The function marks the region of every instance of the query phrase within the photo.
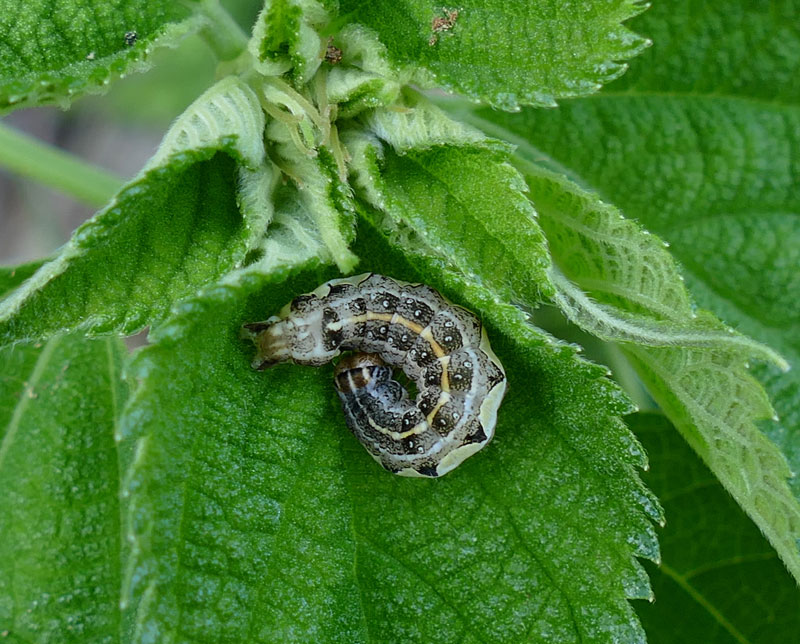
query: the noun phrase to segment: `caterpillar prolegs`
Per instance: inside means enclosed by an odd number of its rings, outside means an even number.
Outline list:
[[[506,383],[503,367],[491,349],[484,329],[474,314],[451,303],[427,285],[410,284],[372,273],[326,282],[311,293],[296,297],[277,315],[265,321],[244,325],[244,334],[252,339],[258,349],[252,366],[259,370],[284,361],[317,366],[331,361],[343,351],[358,352],[342,359],[335,368],[335,384],[349,428],[373,457],[387,470],[405,476],[438,477],[450,471],[491,441]],[[404,387],[393,378],[392,367],[399,367],[416,386],[417,396],[413,401]]]

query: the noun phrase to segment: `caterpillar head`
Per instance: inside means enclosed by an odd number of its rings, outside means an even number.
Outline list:
[[[241,338],[253,341],[257,350],[252,365],[256,370],[262,370],[282,362],[292,361],[298,364],[317,366],[327,363],[339,353],[336,333],[328,329],[328,310],[322,300],[313,295],[305,295],[296,298],[276,316],[272,317],[265,321],[246,324],[242,327]]]

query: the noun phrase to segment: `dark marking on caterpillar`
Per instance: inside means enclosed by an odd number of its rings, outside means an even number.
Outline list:
[[[329,362],[346,350],[356,352],[341,359],[334,370],[334,384],[349,428],[369,452],[385,469],[404,476],[437,477],[449,472],[488,443],[494,434],[498,409],[506,389],[505,370],[491,349],[483,326],[474,314],[451,303],[429,286],[398,281],[378,274],[364,274],[326,282],[313,292],[295,297],[278,315],[267,320],[244,325],[242,335],[255,343],[257,351],[252,367],[260,370],[281,362],[318,366]],[[416,386],[418,394],[413,401],[402,385],[393,379],[393,368],[400,368]]]

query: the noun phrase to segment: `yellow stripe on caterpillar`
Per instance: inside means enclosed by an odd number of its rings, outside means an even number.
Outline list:
[[[284,361],[317,366],[329,362],[346,350],[357,352],[340,360],[335,370],[334,379],[348,426],[371,455],[386,469],[404,476],[438,477],[450,471],[489,442],[493,436],[498,410],[506,389],[506,376],[476,315],[451,303],[427,285],[406,283],[373,273],[328,281],[309,294],[298,296],[273,318],[244,326],[245,335],[254,342],[258,351],[252,365],[259,370]],[[418,392],[414,401],[393,377],[392,368],[400,368],[415,384]]]

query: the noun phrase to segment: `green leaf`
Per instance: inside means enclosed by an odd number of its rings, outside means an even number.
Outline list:
[[[733,2],[715,1],[704,3],[702,10],[688,1],[667,4],[657,3],[631,25],[653,40],[655,47],[632,65],[630,70],[610,90],[617,92],[635,88],[635,92],[659,93],[670,92],[698,96],[741,96],[778,104],[796,104],[800,96],[800,89],[796,82],[800,59],[797,55],[799,35],[796,22],[797,0],[778,0],[770,4],[769,10],[744,0]]]
[[[329,46],[340,52],[341,60],[337,64],[330,63],[321,73],[322,82],[329,104],[335,104],[338,119],[349,118],[366,110],[391,104],[398,98],[403,83],[408,82],[410,74],[399,74],[391,67],[386,50],[372,31],[357,24],[344,26],[334,37],[330,37]]]
[[[1,0],[0,5],[0,113],[21,107],[54,103],[64,107],[83,94],[104,92],[110,82],[133,72],[144,71],[150,66],[149,57],[155,48],[175,46],[182,37],[197,30],[204,23],[200,17],[189,18],[188,4],[162,0],[125,0],[113,3],[105,3],[88,0],[59,0],[52,2],[41,0]]]
[[[797,61],[784,52],[800,47],[800,34],[786,26],[785,15],[797,12],[796,3],[783,2],[767,13],[747,3],[711,2],[696,16],[685,2],[676,7],[659,6],[636,21],[638,31],[670,35],[638,64],[652,71],[637,72],[633,80],[591,99],[567,102],[559,110],[508,116],[483,111],[480,118],[494,136],[507,132],[525,158],[566,172],[670,243],[695,299],[738,329],[771,346],[793,365],[800,357],[800,309],[794,296],[800,259],[800,193],[795,177],[800,119],[795,90],[785,84],[795,75]],[[746,353],[688,351],[643,347],[629,350],[644,377],[655,388],[651,391],[673,422],[769,538],[789,568],[800,580],[800,509],[798,481],[786,486],[790,470],[753,422],[772,415],[766,398],[746,371]],[[781,375],[775,367],[759,366],[754,370],[768,386],[782,422],[766,428],[796,471],[800,468],[800,379],[795,370]],[[723,43],[710,44],[710,34],[729,29]],[[750,62],[766,73],[756,80]],[[708,53],[711,64],[697,64]],[[778,45],[774,34],[786,36]]]
[[[357,24],[345,25],[334,35],[335,24],[330,24],[330,14],[316,0],[267,0],[254,28],[248,48],[255,69],[273,81],[281,75],[293,82],[297,89],[314,95],[322,117],[333,120],[352,117],[363,110],[389,104],[397,98],[400,90],[400,77],[388,62],[386,49],[372,31]],[[328,61],[328,54],[335,52],[337,57]],[[402,78],[407,81],[411,74],[405,73]],[[288,106],[295,116],[299,115],[297,111]]]
[[[800,629],[800,602],[796,585],[769,544],[727,493],[714,476],[692,452],[663,417],[653,414],[636,414],[627,420],[647,450],[651,467],[644,478],[664,504],[667,523],[660,536],[662,559],[659,567],[648,565],[656,602],[637,606],[650,644],[682,642],[703,642],[707,644],[790,642]]]
[[[137,177],[127,184],[104,210],[80,227],[55,260],[44,265],[26,284],[0,305],[0,342],[34,339],[64,330],[80,328],[97,332],[132,333],[164,316],[174,301],[191,294],[242,262],[246,252],[258,245],[271,214],[267,198],[255,199],[254,193],[271,185],[271,165],[264,164],[263,116],[254,92],[234,77],[227,77],[206,92],[173,124],[158,151]],[[237,199],[241,200],[244,219],[237,206]]]
[[[637,55],[649,42],[622,26],[622,22],[641,12],[644,6],[631,0],[593,1],[576,4],[509,2],[502,0],[475,0],[464,5],[448,7],[423,0],[405,0],[394,2],[363,2],[355,0],[339,0],[340,22],[360,23],[377,32],[395,66],[412,66],[423,81],[484,101],[497,108],[514,111],[521,105],[555,105],[555,98],[584,95],[596,91],[601,85],[619,76],[627,67],[618,61]]]
[[[737,501],[763,531],[793,574],[800,578],[800,557],[797,551],[797,540],[800,536],[800,508],[787,483],[791,472],[783,456],[773,443],[757,429],[754,420],[770,418],[773,412],[766,393],[756,380],[747,373],[745,359],[730,352],[627,347],[626,352],[653,396],[687,441],[703,459]]]
[[[269,0],[265,5],[257,21],[254,36],[250,43],[254,46],[259,59],[263,61],[269,59],[276,60],[288,54],[296,45],[299,34],[303,10],[301,4],[287,0]]]
[[[71,335],[54,339],[43,345],[22,344],[0,350],[0,495],[4,501],[0,517],[0,633],[5,642],[120,642],[121,633],[119,603],[121,536],[119,514],[119,456],[114,440],[115,422],[127,395],[119,377],[125,349],[119,340],[88,341]]]
[[[528,177],[532,195],[551,245],[555,266],[560,266],[599,302],[595,302],[557,272],[553,279],[559,291],[555,299],[567,316],[581,327],[603,339],[622,343],[653,397],[743,507],[759,525],[795,574],[800,572],[795,540],[800,533],[800,509],[785,482],[791,473],[779,451],[758,429],[753,421],[772,417],[773,413],[763,388],[747,373],[747,358],[753,356],[786,366],[773,351],[729,330],[710,316],[693,312],[674,264],[661,241],[621,217],[617,211],[562,178],[530,166]]]
[[[449,259],[460,272],[484,283],[506,301],[522,300],[532,307],[553,292],[547,275],[550,259],[533,209],[525,196],[526,187],[519,173],[507,162],[508,154],[503,146],[450,119],[435,108],[415,99],[406,112],[379,109],[363,121],[374,136],[370,137],[356,132],[343,132],[342,136],[353,158],[352,168],[356,171],[355,182],[363,199],[387,215],[382,225],[392,227],[394,236],[403,236],[409,249],[422,245]],[[388,145],[381,145],[376,137],[380,137]]]
[[[313,203],[310,204],[302,190],[295,186],[285,185],[276,190],[275,201],[278,206],[274,219],[269,228],[268,233],[254,252],[257,260],[245,268],[228,274],[223,279],[224,283],[236,284],[256,273],[269,275],[280,270],[289,270],[313,261],[328,263],[333,261],[325,245],[322,234],[317,227],[317,214],[311,210]]]
[[[292,178],[298,189],[298,195],[306,212],[312,215],[315,230],[319,232],[328,254],[344,273],[351,272],[358,260],[348,247],[354,237],[355,212],[350,189],[341,175],[342,171],[336,159],[327,147],[305,150],[297,132],[280,120],[272,120],[268,126],[267,136],[273,144],[278,165],[285,175]]]
[[[332,367],[312,368],[283,365],[261,373],[250,370],[251,350],[237,338],[241,323],[268,317],[295,295],[313,288],[331,274],[301,263],[292,268],[243,269],[242,279],[213,288],[180,306],[129,367],[138,384],[122,423],[124,436],[136,441],[136,454],[126,482],[132,555],[125,578],[127,610],[135,626],[133,641],[194,641],[435,642],[603,641],[644,642],[644,636],[625,597],[648,597],[650,590],[635,556],[658,557],[651,521],[661,516],[657,505],[634,471],[645,462],[643,453],[618,416],[631,408],[601,368],[578,359],[574,350],[525,325],[521,311],[498,303],[477,285],[459,303],[479,305],[509,377],[509,393],[502,407],[495,442],[440,481],[414,480],[391,476],[376,465],[345,427],[332,384]],[[367,269],[442,286],[442,274],[435,267],[416,273],[364,220],[356,249]]]
[[[15,266],[0,266],[0,301],[36,272],[46,260],[37,260]]]
[[[553,299],[569,319],[583,329],[608,342],[622,342],[647,346],[722,349],[772,362],[784,370],[788,368],[786,362],[773,350],[733,331],[706,312],[694,310],[674,260],[666,249],[668,245],[623,216],[617,209],[578,187],[564,177],[523,161],[519,161],[531,191],[555,263],[551,277],[558,290]],[[590,298],[576,284],[591,292]]]
[[[304,84],[314,75],[323,59],[320,53],[323,48],[318,30],[328,22],[328,15],[318,2],[304,0],[265,0],[263,9],[256,21],[251,39],[248,46],[250,52],[258,63],[256,67],[264,74],[276,76],[291,70],[291,75],[300,86]]]

